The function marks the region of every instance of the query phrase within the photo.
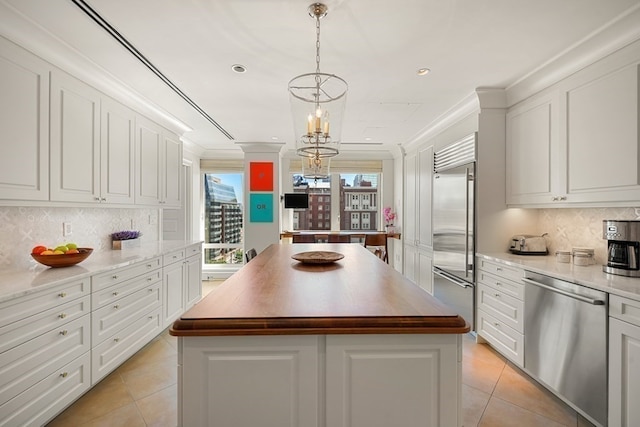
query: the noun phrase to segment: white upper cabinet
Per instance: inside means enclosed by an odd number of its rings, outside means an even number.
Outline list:
[[[413,153],[406,156],[405,161],[405,175],[404,208],[405,216],[403,220],[403,242],[416,247],[418,238],[417,231],[417,201],[416,197],[417,193],[417,154]]]
[[[2,139],[0,143],[0,200],[49,200],[49,68],[48,64],[5,39],[0,37],[0,94],[0,112],[0,128],[2,132]]]
[[[635,206],[640,198],[640,135],[639,131],[640,103],[639,91],[640,65],[640,43],[636,43],[587,67],[549,88],[539,95],[526,100],[511,108],[507,115],[507,204],[517,206],[539,205],[565,207],[577,204],[584,206]]]
[[[50,141],[51,159],[50,163],[51,171],[51,201],[87,202],[100,202],[100,92],[65,73],[54,70],[51,74],[51,101],[50,122],[51,136]]]
[[[112,99],[103,96],[101,104],[101,200],[110,203],[134,204],[134,199],[135,178],[134,174],[135,168],[135,113]]]
[[[138,116],[136,127],[136,181],[135,198],[136,204],[140,204],[164,207],[180,208],[180,173],[182,162],[182,144],[175,135],[148,119]]]
[[[418,204],[418,210],[416,214],[418,223],[418,247],[431,249],[432,245],[432,217],[431,219],[432,206],[433,146],[428,147],[420,150],[418,154],[417,194]]]
[[[161,198],[161,181],[160,170],[162,162],[161,155],[162,133],[162,128],[153,122],[139,115],[136,124],[136,177],[135,198],[136,204],[159,205]]]
[[[638,88],[639,70],[638,63],[608,72],[601,76],[593,72],[582,72],[575,80],[576,86],[566,91],[566,130],[568,165],[568,200],[580,202],[636,201],[640,199],[639,164],[639,105]]]
[[[163,138],[164,142],[163,152],[164,152],[163,184],[162,199],[161,203],[163,207],[172,207],[179,208],[181,204],[180,184],[181,180],[182,156],[182,144],[177,136],[165,130]]]
[[[506,129],[507,145],[506,149],[507,199],[507,204],[547,203],[551,202],[555,193],[559,192],[558,159],[557,133],[552,132],[552,122],[557,122],[553,118],[557,113],[558,106],[553,97],[546,97],[526,102],[510,110],[507,115]]]

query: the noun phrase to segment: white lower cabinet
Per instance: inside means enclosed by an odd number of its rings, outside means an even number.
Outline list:
[[[524,365],[524,284],[518,280],[524,276],[524,270],[508,265],[479,258],[477,262],[478,268],[476,280],[477,334],[483,339],[487,341],[498,351],[521,367]]]
[[[1,302],[0,307],[0,426],[21,426],[44,425],[103,378],[152,340],[165,328],[163,300],[163,259],[172,259],[176,252],[149,259],[124,267],[48,287],[44,290]],[[180,298],[194,304],[200,297],[201,244],[197,244],[177,251],[181,259],[176,264],[180,273]]]
[[[640,378],[640,302],[611,295],[609,303],[609,395],[608,426],[631,427],[640,425]]]
[[[268,336],[179,337],[179,425],[186,427],[212,426],[357,427],[452,427],[462,425],[461,410],[461,337],[457,335],[417,334],[391,335],[312,335]]]
[[[163,256],[163,287],[162,291],[163,305],[163,327],[168,327],[185,311],[201,299],[201,245],[197,244],[178,251],[172,252]]]
[[[404,276],[420,287],[428,293],[433,295],[433,274],[432,270],[433,264],[433,254],[410,245],[405,245],[404,262]]]

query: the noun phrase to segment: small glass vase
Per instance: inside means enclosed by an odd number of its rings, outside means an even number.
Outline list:
[[[386,232],[387,234],[391,234],[395,233],[395,226],[394,228],[393,224],[388,224],[385,226]]]

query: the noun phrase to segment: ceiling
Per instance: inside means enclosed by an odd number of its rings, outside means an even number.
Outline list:
[[[340,75],[349,85],[342,137],[344,149],[383,150],[415,140],[441,116],[474,93],[477,87],[506,88],[639,4],[639,0],[419,0],[325,0],[330,12],[321,22],[321,71]],[[287,85],[292,77],[315,70],[315,22],[306,12],[311,0],[83,0],[213,120],[234,139],[227,136],[163,82],[75,4],[73,0],[0,0],[1,4],[35,24],[145,99],[191,129],[182,136],[203,150],[238,149],[237,142],[280,142],[295,148]],[[231,70],[235,63],[247,67],[242,75]],[[418,68],[431,68],[429,75],[417,76]]]

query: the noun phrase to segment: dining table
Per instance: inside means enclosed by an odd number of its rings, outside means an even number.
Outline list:
[[[461,392],[462,336],[471,329],[463,318],[359,244],[271,244],[176,321],[169,332],[178,338],[178,356],[179,426],[308,426],[313,427],[462,426]]]

